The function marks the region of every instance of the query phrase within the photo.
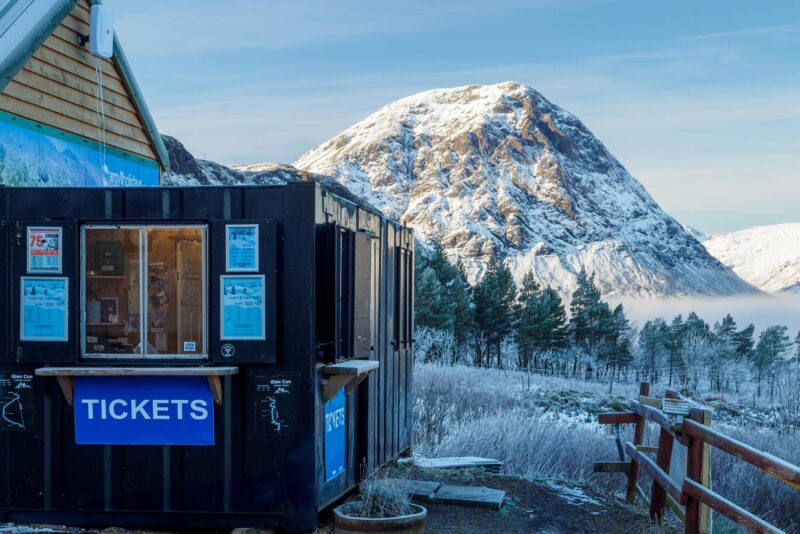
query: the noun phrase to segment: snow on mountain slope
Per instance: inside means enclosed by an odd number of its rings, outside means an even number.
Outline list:
[[[518,279],[531,269],[540,280],[565,293],[572,292],[581,265],[597,275],[598,284],[606,295],[652,296],[733,293],[756,291],[710,255],[681,225],[664,213],[646,191],[576,117],[554,105],[530,87],[512,81],[500,84],[428,91],[391,103],[322,145],[301,156],[293,165],[311,172],[333,176],[358,196],[366,199],[387,214],[413,227],[423,243],[440,241],[451,258],[462,258],[472,281],[480,277],[491,257],[504,258]]]
[[[743,279],[765,291],[772,292],[790,292],[800,294],[800,222],[756,227],[714,237],[704,242],[708,251],[719,260],[730,267]]]

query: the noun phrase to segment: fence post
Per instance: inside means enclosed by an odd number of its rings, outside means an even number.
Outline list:
[[[700,438],[691,436],[687,461],[687,477],[705,486],[710,483],[709,454],[708,447]],[[710,510],[698,500],[689,496],[686,503],[685,526],[685,534],[699,534],[703,532],[710,532]],[[707,424],[710,420],[710,415],[708,411],[695,408],[691,410],[689,418],[701,424]]]
[[[666,473],[669,474],[673,447],[674,443],[674,439],[670,432],[663,428],[660,429],[658,446],[656,458],[656,465]],[[663,524],[664,514],[666,506],[666,500],[667,496],[666,491],[656,480],[653,479],[649,513],[652,520],[656,521],[659,525]]]
[[[626,495],[627,500],[632,503],[636,500],[639,471],[639,464],[632,459],[631,462]],[[634,438],[633,443],[638,446],[643,444],[647,422],[644,417],[639,416],[635,425]],[[649,396],[650,392],[650,384],[644,382],[640,384],[639,392],[640,396]]]

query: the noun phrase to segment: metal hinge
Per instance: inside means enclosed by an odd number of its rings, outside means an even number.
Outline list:
[[[20,363],[21,360],[23,355],[22,347],[21,346],[17,346],[16,351],[16,363]]]
[[[22,226],[20,222],[16,222],[15,225],[15,235],[16,243],[17,247],[22,245]]]

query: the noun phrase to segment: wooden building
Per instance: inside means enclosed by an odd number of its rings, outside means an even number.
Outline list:
[[[93,2],[69,0],[8,0],[0,3],[0,408],[0,521],[157,528],[283,527],[290,532],[313,532],[319,511],[341,499],[365,476],[410,448],[413,428],[411,387],[414,273],[414,233],[393,220],[309,181],[262,187],[157,187],[168,164],[166,151],[116,38],[112,59],[98,59],[84,48]]]
[[[114,53],[110,59],[94,57],[83,39],[90,34],[90,8],[100,0],[7,0],[0,8],[0,184],[16,186],[152,186],[160,184],[160,173],[169,166],[167,151],[145,103],[118,39],[114,36]],[[31,148],[38,145],[37,160],[30,159]]]

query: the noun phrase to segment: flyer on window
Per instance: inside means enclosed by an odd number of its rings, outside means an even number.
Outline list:
[[[68,279],[64,277],[54,278],[22,277],[21,284],[20,339],[24,341],[57,342],[68,340]]]
[[[249,276],[221,276],[221,283],[221,340],[265,340],[265,275],[251,275]]]
[[[257,272],[259,268],[258,261],[259,250],[258,249],[259,233],[257,224],[246,224],[244,225],[226,225],[226,271],[231,272]]]
[[[28,247],[28,273],[35,274],[43,273],[58,274],[62,273],[62,229],[59,227],[30,227],[27,229]]]

